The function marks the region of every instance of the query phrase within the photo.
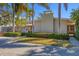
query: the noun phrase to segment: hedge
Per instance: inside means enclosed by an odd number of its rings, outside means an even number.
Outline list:
[[[34,33],[28,32],[30,33],[22,33],[22,36],[33,37],[39,37],[44,38],[57,39],[67,39],[65,40],[69,39],[69,35],[67,34],[40,34]]]
[[[20,36],[22,34],[19,32],[7,32],[3,35],[9,37],[13,37]]]
[[[64,39],[68,40],[69,39],[69,35],[67,34],[51,34],[47,36],[49,37],[47,38],[59,39]]]

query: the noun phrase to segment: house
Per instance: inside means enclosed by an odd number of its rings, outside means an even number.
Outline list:
[[[54,17],[52,12],[48,11],[44,12],[44,14],[40,14],[42,15],[36,20],[34,20],[33,27],[33,32],[41,32],[54,33],[60,33],[64,34],[65,33],[69,33],[70,34],[75,32],[75,24],[72,20],[65,18],[61,19],[60,22],[60,28],[59,26],[59,22],[58,18],[56,18]]]
[[[21,31],[21,32],[25,32],[32,31],[31,28],[32,30],[32,24],[26,24],[26,27],[19,27],[15,26],[15,30],[16,32],[21,30],[19,29],[22,28]],[[5,25],[7,26],[3,25],[1,26],[0,27],[0,32],[12,32],[13,30],[13,26],[11,25]]]

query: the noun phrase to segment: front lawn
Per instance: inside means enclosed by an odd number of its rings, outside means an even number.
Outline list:
[[[17,42],[30,43],[38,44],[45,45],[51,45],[58,46],[62,46],[66,47],[70,45],[71,44],[67,41],[69,40],[58,40],[54,39],[42,38],[34,38],[30,37],[28,38],[21,38],[17,39]]]

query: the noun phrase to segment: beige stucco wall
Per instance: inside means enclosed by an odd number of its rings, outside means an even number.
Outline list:
[[[47,16],[49,15],[45,15],[41,17],[42,18],[37,20],[39,21],[35,21],[34,24],[34,32],[53,32],[53,16],[51,15]]]
[[[34,30],[32,31],[37,32],[52,32],[53,34],[53,15],[51,14],[47,15],[44,15],[39,19],[36,21],[34,21]],[[60,32],[61,33],[67,33],[67,26],[61,19]],[[55,33],[59,33],[59,22],[57,18],[55,21]]]
[[[60,28],[60,33],[67,33],[67,25],[62,22],[61,21]]]
[[[60,24],[60,33],[67,33],[67,26],[61,19]],[[58,33],[59,33],[59,20],[55,20],[55,32]]]

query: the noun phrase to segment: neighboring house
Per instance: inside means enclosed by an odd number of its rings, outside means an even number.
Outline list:
[[[59,22],[58,18],[54,18],[53,15],[53,13],[49,12],[45,12],[44,14],[40,14],[42,15],[36,20],[34,20],[33,27],[34,27],[33,31],[36,32],[43,32],[56,33],[74,33],[75,31],[75,24],[72,20],[68,19],[61,19],[60,22],[60,32],[59,29]]]
[[[4,26],[6,25],[2,25],[1,27],[0,25],[0,32],[12,32],[12,26],[8,25]]]
[[[6,15],[4,12],[4,15],[1,15],[0,13],[0,32],[11,32],[12,30],[12,23],[11,25],[12,19],[12,15]]]
[[[27,26],[23,27],[22,28],[21,27],[19,28],[20,27],[15,26],[15,31],[17,31],[15,32],[20,31],[20,29],[21,28],[21,30],[21,32],[25,32],[32,31],[31,28],[32,30],[32,24],[27,24],[25,25]],[[13,27],[12,25],[3,25],[1,26],[0,27],[0,32],[12,32],[13,30],[12,31]]]

